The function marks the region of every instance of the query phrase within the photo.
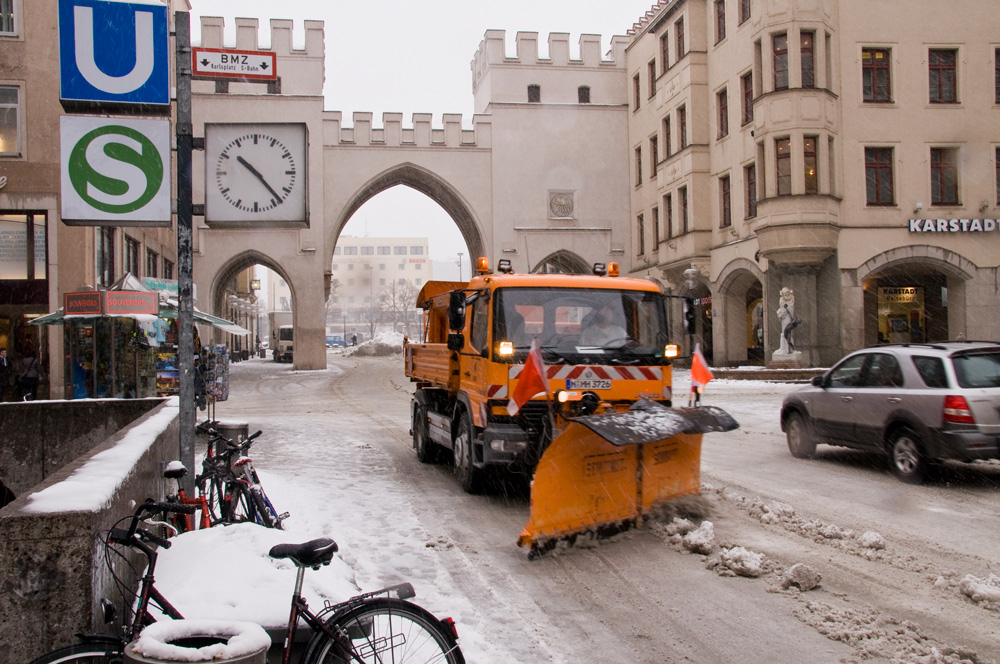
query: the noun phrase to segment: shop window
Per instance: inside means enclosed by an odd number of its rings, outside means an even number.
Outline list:
[[[818,182],[817,136],[805,136],[803,146],[804,174],[805,194],[815,194],[819,193]]]
[[[731,196],[731,183],[730,176],[726,175],[719,178],[720,214],[720,227],[725,228],[731,227],[732,223]]]
[[[718,129],[717,138],[721,139],[729,135],[728,106],[728,93],[726,88],[717,93],[717,97],[718,119],[717,118]]]
[[[775,90],[783,90],[787,89],[789,84],[788,73],[788,42],[787,33],[781,33],[772,36],[772,55],[773,59],[774,87]]]
[[[19,88],[12,86],[0,86],[0,156],[20,156],[20,129]]]
[[[744,169],[744,173],[746,202],[746,218],[755,218],[757,215],[757,197],[756,174],[756,168],[755,164],[749,164]]]
[[[580,86],[578,89],[578,103],[585,104],[591,103],[590,90],[590,86]]]
[[[791,171],[790,148],[790,139],[784,138],[775,140],[776,159],[777,195],[791,195]]]
[[[541,100],[540,85],[528,85],[527,91],[528,103],[539,103]]]
[[[680,143],[680,148],[683,149],[688,146],[687,127],[687,119],[686,106],[683,105],[678,108],[678,119]]]
[[[745,125],[750,123],[754,120],[753,109],[753,103],[754,97],[752,72],[748,72],[741,77],[742,93],[742,123]]]
[[[680,230],[682,234],[686,234],[689,230],[688,192],[687,187],[682,187],[678,190],[679,200],[679,219],[681,226]]]
[[[675,24],[675,42],[677,59],[678,61],[683,58],[686,53],[685,46],[685,39],[684,20],[682,16]]]
[[[929,49],[929,103],[957,103],[957,51],[953,49]]]
[[[96,255],[95,262],[98,282],[99,286],[109,287],[114,283],[115,277],[115,229],[111,227],[98,227],[97,232]]]
[[[662,72],[665,73],[669,67],[669,33],[665,31],[660,37],[660,51]]]
[[[638,73],[633,76],[633,111],[640,109],[640,78]]]
[[[642,183],[642,158],[641,145],[634,148],[635,164],[635,181],[636,187]]]
[[[648,97],[651,98],[655,95],[656,87],[656,64],[655,59],[647,63],[648,93]]]
[[[867,205],[872,206],[891,206],[895,204],[894,197],[893,172],[893,148],[865,148],[866,189]]]
[[[658,165],[658,137],[655,135],[649,139],[651,169],[650,171],[652,176],[657,173]]]
[[[742,24],[748,20],[751,16],[751,0],[739,0],[739,23]]]
[[[668,157],[672,154],[672,142],[671,138],[672,134],[671,129],[671,118],[669,114],[663,118],[663,128],[664,142],[665,156]]]
[[[666,237],[668,240],[673,238],[673,198],[672,194],[666,194],[663,198],[663,208],[665,212],[664,224],[666,233]]]
[[[19,282],[31,282],[47,280],[47,223],[46,214],[39,212],[20,212],[0,213],[0,282],[14,281]]]
[[[660,241],[660,221],[659,208],[653,206],[652,211],[652,242],[654,251],[658,249]]]
[[[715,0],[715,13],[716,43],[723,41],[726,37],[726,19],[725,0]]]
[[[154,278],[158,276],[158,271],[159,255],[154,251],[147,249],[146,258],[146,267],[145,276]]]
[[[953,206],[959,204],[958,191],[957,150],[946,148],[931,148],[931,199],[933,205],[948,205]]]
[[[800,50],[801,66],[802,88],[815,88],[815,72],[814,47],[815,33],[810,31],[804,31],[800,33]]]
[[[636,216],[637,249],[637,255],[641,256],[645,253],[644,220],[644,215],[641,213]]]

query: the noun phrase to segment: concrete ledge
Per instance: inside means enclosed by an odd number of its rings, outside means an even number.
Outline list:
[[[100,608],[101,597],[110,598],[121,612],[123,601],[105,564],[101,539],[114,522],[134,511],[134,504],[149,498],[163,499],[162,469],[165,462],[178,458],[178,421],[176,401],[155,400],[154,408],[25,492],[0,511],[0,591],[5,599],[0,604],[0,644],[0,664],[21,664],[49,651],[76,642],[75,633],[105,631]],[[120,453],[127,443],[131,451],[138,449],[139,459],[99,505],[38,512],[31,497],[74,476],[86,478],[84,466],[102,452]],[[127,564],[118,560],[115,572],[131,590],[138,584]],[[147,422],[167,423],[152,430]],[[81,498],[81,504],[93,500],[93,495]],[[142,572],[141,559],[131,561]]]
[[[715,379],[744,380],[757,380],[771,382],[807,383],[815,376],[821,375],[828,369],[824,368],[769,369],[736,369],[711,368]]]

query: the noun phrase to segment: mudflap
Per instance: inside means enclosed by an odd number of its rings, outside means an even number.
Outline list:
[[[536,557],[561,541],[571,541],[581,534],[608,535],[642,523],[642,518],[670,499],[700,492],[700,453],[703,432],[726,431],[739,427],[734,419],[719,408],[673,409],[642,399],[626,412],[614,412],[572,419],[544,452],[537,466],[532,484],[529,521],[518,540],[519,547],[530,546],[531,557]]]

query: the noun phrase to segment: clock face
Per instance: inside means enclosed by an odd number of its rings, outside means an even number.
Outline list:
[[[240,125],[206,125],[206,220],[210,222],[243,221],[272,221],[305,222],[305,125],[259,124]]]

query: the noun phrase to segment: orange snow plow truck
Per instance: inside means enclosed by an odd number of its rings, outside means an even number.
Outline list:
[[[520,472],[532,477],[530,517],[517,543],[537,555],[558,541],[589,531],[598,535],[634,526],[664,501],[700,491],[700,447],[703,432],[735,430],[737,423],[719,408],[672,408],[671,363],[679,349],[669,342],[666,297],[657,284],[643,279],[617,278],[617,265],[595,264],[594,274],[514,274],[505,260],[491,274],[486,259],[478,259],[477,274],[468,283],[431,281],[422,288],[416,305],[424,310],[423,343],[404,342],[405,374],[416,384],[412,402],[412,437],[418,460],[428,463],[449,456],[464,491],[477,492],[487,471]],[[519,405],[513,400],[520,380],[530,378],[541,388]]]

